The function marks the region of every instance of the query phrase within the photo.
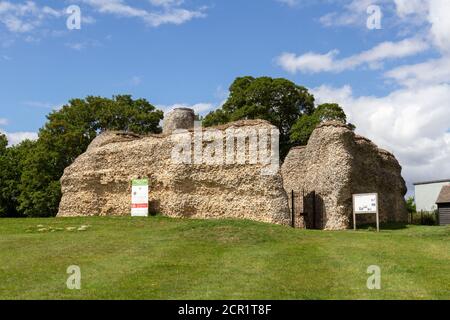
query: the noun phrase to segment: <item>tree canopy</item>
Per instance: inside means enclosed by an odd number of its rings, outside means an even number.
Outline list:
[[[229,97],[221,108],[208,114],[203,120],[204,126],[210,126],[222,124],[233,121],[247,119],[261,119],[269,121],[280,130],[280,155],[284,158],[292,146],[306,144],[313,130],[320,122],[328,120],[336,120],[346,122],[346,115],[340,106],[336,104],[323,104],[316,108],[314,96],[304,87],[282,78],[276,79],[265,77],[255,78],[250,76],[237,78],[230,87]]]
[[[5,196],[12,205],[0,203],[0,212],[10,215],[22,214],[28,216],[51,216],[57,213],[61,195],[60,185],[59,181],[65,168],[71,164],[79,155],[85,151],[92,140],[100,133],[106,130],[117,130],[128,131],[142,134],[162,132],[159,124],[163,117],[163,112],[158,110],[145,99],[134,99],[128,95],[119,95],[111,99],[107,98],[91,96],[84,99],[73,99],[59,110],[55,110],[47,116],[47,122],[39,132],[39,139],[35,142],[27,142],[15,147],[7,148],[9,156],[14,159],[10,161],[3,159],[2,169],[0,175],[9,175],[5,181],[10,181],[10,186],[0,186],[4,189],[14,189],[14,195],[10,191],[5,192]],[[4,144],[4,138],[0,137],[0,154]],[[8,172],[6,163],[13,167]],[[11,187],[12,182],[16,185]]]
[[[298,119],[296,123],[292,127],[290,134],[291,141],[296,144],[306,145],[312,133],[319,123],[331,120],[339,121],[345,123],[347,122],[347,118],[345,113],[341,107],[337,104],[322,104],[317,107],[312,114],[308,115],[304,115]]]
[[[0,217],[17,217],[21,216],[19,209],[20,183],[21,179],[21,174],[23,170],[24,160],[30,153],[35,143],[31,141],[27,140],[17,145],[6,148],[7,140],[5,136],[0,135],[0,141],[2,141],[0,149]]]
[[[411,213],[416,213],[417,211],[415,200],[415,198],[411,196],[407,198],[406,203],[408,213],[413,214]]]
[[[2,155],[6,150],[7,144],[8,146],[8,141],[6,135],[2,133],[0,133],[0,155]]]

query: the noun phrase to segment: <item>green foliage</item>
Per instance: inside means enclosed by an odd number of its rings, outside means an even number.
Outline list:
[[[433,211],[424,211],[416,212],[414,211],[411,216],[411,224],[421,225],[430,226],[435,226],[439,224],[439,214],[437,210]]]
[[[111,99],[91,96],[84,99],[73,99],[61,109],[53,112],[47,116],[48,120],[44,127],[39,131],[39,138],[23,161],[23,169],[21,173],[19,191],[19,211],[26,215],[35,217],[56,215],[61,197],[60,185],[59,181],[65,168],[71,164],[80,154],[84,152],[92,140],[101,132],[107,130],[120,130],[133,132],[141,134],[162,132],[159,123],[163,116],[163,112],[158,110],[146,100],[142,99],[133,100],[129,95],[116,96]]]
[[[283,159],[292,146],[306,144],[312,132],[319,123],[329,120],[336,120],[346,123],[346,116],[342,108],[336,104],[323,104],[315,108],[313,95],[305,88],[285,79],[275,79],[267,77],[256,78],[250,77],[242,77],[236,79],[231,86],[229,98],[221,108],[208,114],[203,121],[204,126],[211,126],[244,119],[261,119],[269,121],[280,130],[280,154]]]
[[[422,225],[430,226],[434,226],[438,225],[438,211],[433,211],[431,212],[427,212],[423,214],[422,223]]]
[[[8,190],[7,192],[9,164],[9,160],[6,154],[7,150],[8,141],[5,135],[0,133],[0,217],[8,215],[9,209],[9,200],[7,196]]]
[[[306,145],[308,141],[310,136],[318,124],[320,123],[317,118],[311,115],[306,115],[298,119],[298,121],[294,124],[292,128],[290,137],[292,142],[296,142],[300,145]]]
[[[45,144],[43,140],[38,140],[24,161],[24,168],[21,174],[19,204],[19,211],[28,216],[39,217],[56,215],[58,209],[59,201],[61,196],[60,191],[59,179],[64,169],[63,163],[70,164],[69,159],[73,154],[63,154],[51,149]]]
[[[6,135],[5,135],[1,133],[0,134],[0,155],[2,155],[6,150],[7,144],[8,146],[8,141]]]
[[[406,201],[407,210],[410,216],[410,223],[413,224],[432,226],[438,225],[439,223],[439,214],[437,210],[433,211],[423,211],[417,212],[416,204],[415,202],[415,198],[413,197],[409,197]]]
[[[291,142],[295,144],[306,145],[312,133],[318,124],[322,122],[332,120],[339,121],[343,123],[347,123],[346,115],[342,108],[337,104],[323,104],[319,105],[311,115],[305,115],[298,119],[296,123],[292,127],[290,138],[291,138]]]
[[[283,79],[275,79],[268,77],[252,78],[254,77],[242,77],[236,79],[230,87],[230,94],[228,99],[222,107],[222,108],[210,113],[204,118],[203,123],[206,126],[210,126],[222,124],[232,121],[254,119],[261,119],[269,121],[280,130],[280,151],[283,156],[290,147],[289,137],[290,131],[295,122],[303,115],[308,115],[314,113],[314,98],[305,87],[299,86],[289,80]]]
[[[0,150],[0,217],[17,217],[21,216],[19,209],[19,203],[18,199],[20,195],[20,187],[21,173],[23,170],[24,161],[28,156],[29,152],[33,149],[35,142],[27,140],[18,145],[7,148],[5,147]]]
[[[416,209],[415,198],[413,197],[409,197],[406,201],[407,209],[408,213],[416,213],[417,210]]]
[[[156,108],[144,99],[133,100],[131,96],[127,95],[119,95],[111,99],[91,96],[84,99],[73,99],[60,110],[53,112],[47,116],[48,120],[43,129],[40,130],[39,137],[39,142],[43,144],[42,149],[55,153],[49,156],[55,160],[53,164],[58,172],[62,172],[62,170],[73,162],[80,154],[84,152],[92,140],[101,132],[107,130],[119,130],[132,132],[140,134],[162,132],[159,123],[163,118],[163,112],[155,109]]]

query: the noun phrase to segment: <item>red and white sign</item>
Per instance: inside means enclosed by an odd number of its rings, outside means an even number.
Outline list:
[[[147,217],[149,212],[149,207],[148,203],[149,199],[148,194],[149,193],[148,180],[146,179],[141,179],[137,180],[132,180],[132,190],[131,213],[132,217]]]

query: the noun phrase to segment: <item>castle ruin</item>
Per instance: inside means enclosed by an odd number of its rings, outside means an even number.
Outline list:
[[[312,191],[319,201],[314,201],[320,215],[320,229],[335,230],[345,229],[350,226],[352,213],[352,193],[378,192],[380,200],[380,217],[382,222],[408,220],[404,198],[406,190],[399,163],[391,153],[380,149],[367,139],[359,136],[343,124],[332,122],[321,124],[313,133],[306,147],[298,147],[291,150],[280,169],[268,174],[262,174],[272,163],[251,161],[251,151],[246,154],[245,161],[206,163],[185,163],[173,161],[173,152],[177,147],[177,137],[194,137],[198,132],[193,129],[195,116],[191,109],[175,109],[165,120],[163,134],[142,136],[123,132],[105,132],[92,141],[86,152],[78,157],[65,171],[61,179],[62,195],[58,216],[126,216],[130,214],[132,179],[149,178],[149,201],[150,211],[171,217],[202,218],[225,218],[244,219],[284,225],[292,224],[291,193],[309,195]],[[225,147],[231,141],[227,134],[232,130],[239,131],[241,135],[251,137],[254,132],[273,132],[277,129],[265,120],[246,120],[212,128],[200,128],[202,136],[220,136]],[[296,216],[296,226],[308,229],[307,201],[303,201],[301,213]],[[222,145],[205,139],[202,144],[212,157],[217,156]],[[197,149],[192,139],[187,148]],[[266,139],[262,144],[273,144],[274,139]],[[246,139],[246,146],[251,149],[250,139]]]

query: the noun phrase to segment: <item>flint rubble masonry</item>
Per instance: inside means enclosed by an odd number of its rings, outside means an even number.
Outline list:
[[[159,135],[138,136],[117,132],[105,132],[95,139],[84,154],[77,158],[73,164],[66,169],[61,180],[63,196],[60,205],[58,216],[126,216],[130,215],[131,197],[131,180],[144,177],[149,179],[149,193],[151,211],[158,212],[171,217],[208,218],[228,218],[245,219],[278,224],[289,224],[289,210],[280,172],[272,175],[262,175],[263,164],[224,164],[218,165],[196,164],[176,164],[172,158],[172,151],[175,147],[173,136],[165,134]],[[215,128],[224,131],[231,127],[245,131],[266,130],[270,132],[274,127],[266,121],[257,120],[238,122]]]
[[[294,191],[307,194],[315,191],[320,207],[316,209],[322,216],[324,229],[331,230],[339,230],[351,227],[352,211],[352,195],[362,193],[379,193],[379,213],[381,222],[406,222],[408,218],[404,196],[407,191],[405,182],[401,175],[401,167],[393,155],[387,151],[380,149],[368,139],[357,135],[347,126],[338,122],[327,122],[318,126],[312,135],[306,147],[296,147],[291,150],[284,162],[281,169],[285,188],[287,192]],[[374,215],[358,217],[358,222],[373,222]],[[306,225],[305,221],[298,221],[301,226]]]
[[[401,168],[394,156],[388,152],[377,148],[372,142],[355,134],[345,125],[333,122],[320,125],[314,132],[307,146],[292,149],[279,172],[271,175],[261,175],[265,164],[176,164],[171,158],[175,143],[171,133],[177,129],[189,129],[193,127],[194,113],[184,109],[177,110],[166,118],[163,134],[142,136],[120,132],[106,132],[100,135],[91,143],[86,152],[77,158],[73,164],[66,169],[61,179],[62,195],[58,217],[77,216],[130,216],[131,198],[131,179],[148,178],[150,185],[150,210],[171,217],[200,218],[234,218],[286,225],[290,225],[291,217],[288,202],[288,194],[293,190],[315,191],[323,200],[324,228],[332,230],[349,228],[352,212],[352,193],[379,192],[381,221],[406,221],[407,216],[404,198],[406,191],[405,183],[401,176]],[[271,132],[275,127],[265,120],[250,120],[237,122],[213,128],[224,132],[230,128],[249,131],[264,130]],[[193,129],[188,133],[194,135]]]

